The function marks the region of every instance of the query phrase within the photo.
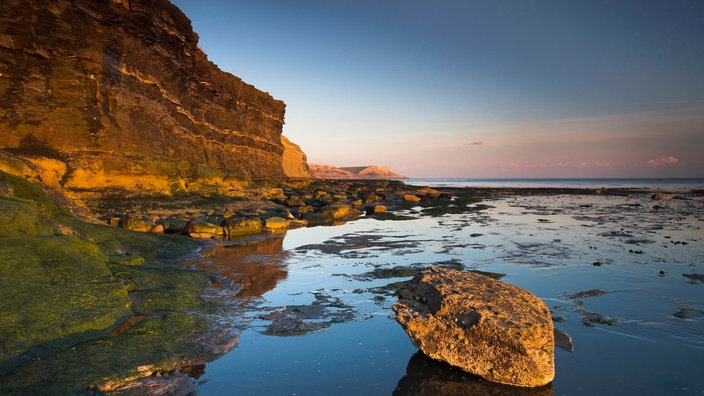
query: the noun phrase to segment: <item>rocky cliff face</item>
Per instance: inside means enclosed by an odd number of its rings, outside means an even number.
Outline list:
[[[72,189],[120,188],[164,192],[187,190],[198,184],[224,185],[254,178],[282,178],[286,176],[283,164],[284,147],[281,138],[285,107],[284,103],[219,69],[197,46],[198,36],[193,32],[190,21],[179,9],[166,0],[71,0],[37,1],[3,0],[0,5],[0,147],[8,154],[30,161],[38,173],[52,173],[63,188]],[[17,168],[5,164],[4,169],[17,174]]]
[[[314,178],[307,163],[307,158],[305,154],[298,145],[292,142],[282,135],[281,140],[283,147],[283,153],[282,162],[285,175],[291,178]]]

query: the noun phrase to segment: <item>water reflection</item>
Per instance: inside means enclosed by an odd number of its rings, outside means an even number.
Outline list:
[[[397,396],[414,395],[418,396],[425,395],[431,396],[444,395],[472,395],[511,396],[553,396],[552,384],[536,388],[514,387],[485,381],[478,377],[468,374],[445,363],[429,358],[421,352],[416,352],[410,359],[408,363],[405,376],[400,379],[393,395]]]
[[[218,274],[224,277],[219,283],[230,280],[240,287],[237,297],[253,297],[260,296],[276,287],[277,283],[287,278],[287,272],[285,262],[286,254],[282,252],[284,235],[256,235],[258,236],[244,239],[235,242],[208,248],[202,251],[203,258],[192,262],[201,270]]]

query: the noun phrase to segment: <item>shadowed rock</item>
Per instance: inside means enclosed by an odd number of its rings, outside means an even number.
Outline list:
[[[554,331],[550,313],[544,303],[528,291],[479,274],[436,268],[432,268],[420,274],[399,290],[399,301],[393,306],[397,320],[409,335],[413,343],[428,356],[448,363],[490,381],[513,385],[533,387],[550,383],[554,376]]]
[[[442,395],[502,396],[553,396],[552,384],[535,388],[517,387],[484,381],[480,378],[466,373],[445,363],[430,358],[422,354],[422,352],[418,352],[410,358],[406,370],[406,375],[400,379],[396,388],[393,392],[393,396],[412,395],[425,395],[429,396]]]

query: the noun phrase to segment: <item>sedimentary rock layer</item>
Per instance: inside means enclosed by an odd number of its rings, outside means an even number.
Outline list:
[[[167,0],[60,0],[50,1],[2,0],[0,7],[0,147],[18,152],[53,156],[68,165],[62,181],[66,186],[81,188],[120,186],[120,176],[188,182],[212,176],[213,172],[237,179],[285,177],[282,161],[284,149],[281,138],[285,107],[283,102],[223,71],[210,61],[198,46],[198,38],[186,16]],[[157,183],[144,182],[147,188]]]

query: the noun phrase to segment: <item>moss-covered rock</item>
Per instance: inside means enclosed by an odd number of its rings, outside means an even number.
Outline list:
[[[209,359],[207,348],[194,341],[208,328],[213,306],[199,297],[212,282],[208,275],[154,261],[160,258],[175,258],[195,250],[196,244],[187,237],[136,233],[108,226],[82,222],[54,202],[39,188],[20,178],[2,175],[8,194],[0,196],[0,394],[77,394],[116,387],[128,380],[161,372],[168,372],[191,362],[202,362]],[[113,329],[136,313],[142,314],[140,321],[132,327]]]
[[[149,318],[141,321],[118,336],[106,336],[33,360],[0,379],[0,394],[25,394],[44,395],[67,394],[91,394],[116,388],[131,380],[174,371],[185,365],[205,362],[210,357],[208,351],[195,341],[198,335],[207,330],[208,322],[204,317],[193,314],[176,312]]]
[[[131,311],[126,289],[112,275],[106,264],[108,259],[96,245],[73,236],[61,235],[43,235],[53,228],[37,212],[26,205],[18,207],[16,203],[0,201],[0,217],[14,212],[13,219],[0,241],[0,361],[7,359],[35,345],[47,343],[73,343],[74,335],[95,333],[111,327]]]
[[[273,231],[273,232],[285,230],[289,227],[290,220],[277,216],[273,216],[265,219],[264,224],[265,229],[269,231]]]
[[[261,232],[262,226],[261,218],[255,217],[229,217],[224,220],[221,225],[224,231],[226,238],[230,238],[233,236],[258,233]]]

